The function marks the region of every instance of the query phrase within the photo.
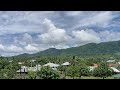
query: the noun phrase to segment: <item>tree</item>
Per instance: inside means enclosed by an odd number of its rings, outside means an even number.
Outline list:
[[[60,77],[60,76],[59,72],[58,72],[54,70],[48,66],[46,67],[42,67],[40,71],[37,72],[37,74],[40,78],[45,79],[59,79]]]
[[[33,71],[29,71],[28,74],[28,78],[31,79],[36,79],[37,73]]]
[[[58,67],[58,70],[62,72],[61,73],[64,79],[65,77],[66,79],[66,74],[65,74],[67,66],[64,66],[62,65]]]
[[[104,79],[105,78],[112,75],[112,71],[108,66],[106,63],[102,62],[98,67],[94,69],[93,74],[95,77],[100,77]]]
[[[78,74],[78,67],[76,66],[70,66],[72,67],[68,67],[66,70],[65,75],[68,76],[72,77],[74,79]]]
[[[63,72],[64,74],[66,70],[66,66],[61,65],[61,66],[58,67],[58,70],[62,72],[61,73]]]
[[[78,68],[78,72],[79,74],[78,75],[81,79],[81,76],[89,76],[90,75],[90,71],[88,67],[85,65],[80,65]]]
[[[9,69],[1,69],[0,72],[0,79],[12,79],[13,78],[15,74],[14,75],[14,71],[10,71]]]

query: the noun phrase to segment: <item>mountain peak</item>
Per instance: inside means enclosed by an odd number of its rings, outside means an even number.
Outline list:
[[[120,53],[120,40],[118,41],[112,41],[108,42],[96,43],[98,44],[94,43],[91,43],[77,47],[75,47],[64,49],[59,49],[59,50],[55,48],[50,48],[48,49],[37,53],[31,54],[30,55],[26,53],[22,54],[21,56],[25,57],[29,57],[33,56],[31,57],[42,56],[52,56],[67,55],[77,55],[82,56],[86,55],[85,56],[90,55],[94,56],[92,55],[108,54],[111,54]]]

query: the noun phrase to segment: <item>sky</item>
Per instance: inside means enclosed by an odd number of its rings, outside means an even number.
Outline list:
[[[89,43],[96,43],[112,41],[116,41],[120,40],[120,29],[119,31],[120,25],[120,11],[0,11],[0,55],[5,56],[10,56],[17,55],[25,53],[29,53],[30,54],[45,50],[49,48],[63,49],[80,46]]]

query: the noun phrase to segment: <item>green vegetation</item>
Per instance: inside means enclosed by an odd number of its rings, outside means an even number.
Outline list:
[[[40,78],[43,79],[59,79],[60,77],[60,76],[58,71],[55,71],[49,67],[44,67],[37,73]]]
[[[93,74],[96,78],[96,76],[99,77],[100,77],[104,79],[105,78],[109,76],[112,76],[112,71],[108,66],[107,64],[102,62],[98,67],[94,69]]]
[[[29,71],[31,72],[28,72],[28,79],[36,79],[37,73],[33,71]]]
[[[39,52],[34,54],[25,54],[27,53],[19,55],[14,58],[29,58],[36,57],[49,56],[53,56],[51,57],[56,56],[80,56],[84,57],[89,56],[105,56],[103,55],[108,56],[117,56],[115,57],[120,58],[119,54],[120,52],[120,41],[113,41],[109,42],[105,42],[97,44],[95,43],[90,43],[82,46],[69,48],[68,49],[64,49],[58,50],[60,49],[51,48],[44,51]]]
[[[17,56],[11,57],[0,57],[0,79],[9,79],[22,78],[26,77],[28,79],[34,79],[38,78],[43,79],[63,79],[67,78],[78,79],[111,79],[114,77],[111,77],[113,73],[111,69],[108,67],[108,63],[105,62],[108,60],[114,59],[116,61],[112,64],[117,64],[114,66],[118,69],[120,69],[120,65],[116,62],[119,62],[120,60],[120,54],[119,56],[120,50],[120,41],[115,41],[113,42],[106,42],[97,44],[93,43],[87,44],[82,46],[69,48],[67,49],[62,49],[60,50],[52,48],[44,51],[33,54],[22,54]],[[27,73],[23,74],[22,74],[15,72],[22,66],[24,66],[31,67],[31,61],[29,61],[33,59],[37,60],[36,61],[32,63],[32,66],[39,65],[37,64],[43,65],[49,62],[55,63],[61,65],[56,69],[58,70],[53,70],[52,68],[48,67],[42,67],[40,71],[36,72],[31,71]],[[88,67],[93,65],[96,64],[99,66],[92,71],[90,71]],[[65,62],[70,62],[70,66],[62,66],[61,64]],[[17,64],[22,61],[22,65]]]

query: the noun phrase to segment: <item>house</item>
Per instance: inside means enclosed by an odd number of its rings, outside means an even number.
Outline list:
[[[113,71],[115,73],[120,73],[120,71],[114,67],[110,67]]]
[[[20,73],[28,73],[30,71],[36,71],[41,69],[41,65],[36,65],[35,67],[31,67],[21,66],[21,69],[20,69],[15,72]]]
[[[98,64],[93,64],[94,67],[98,67]]]
[[[56,69],[61,65],[52,63],[48,63],[42,66],[50,66],[52,69]]]
[[[20,69],[15,72],[20,73],[27,73],[28,71],[28,67],[24,66],[21,66],[21,69]]]
[[[98,64],[92,64],[94,65],[87,67],[91,70],[89,71],[93,71],[97,66],[98,68]]]
[[[108,64],[109,67],[114,67],[116,65],[114,64]]]
[[[60,65],[66,66],[69,66],[71,64],[68,62],[66,62]]]
[[[114,60],[109,60],[106,62],[110,63],[114,63],[116,61]]]
[[[115,78],[113,79],[120,79],[120,74],[111,75]]]
[[[34,67],[28,67],[28,71],[36,71],[41,70],[41,65],[37,65]]]
[[[120,64],[120,62],[117,63]]]
[[[96,67],[92,66],[87,67],[91,70],[89,71],[93,71]]]

